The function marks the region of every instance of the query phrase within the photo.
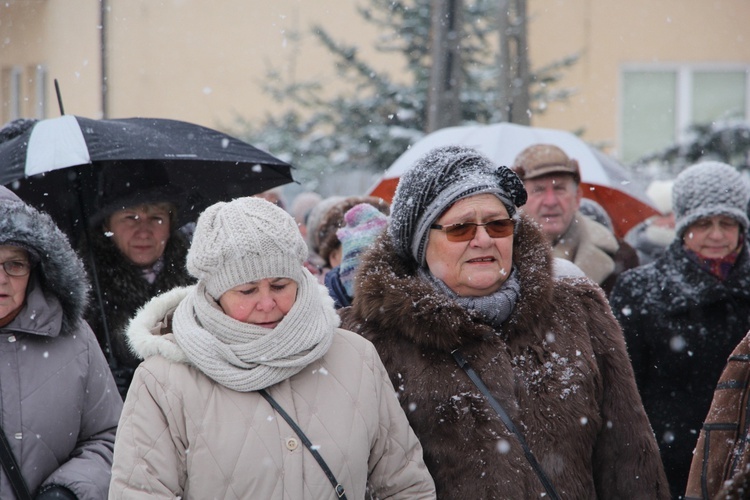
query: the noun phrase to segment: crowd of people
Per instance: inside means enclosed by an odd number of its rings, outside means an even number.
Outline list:
[[[301,193],[289,204],[280,188],[211,205],[192,221],[183,218],[183,197],[156,163],[133,168],[128,183],[108,182],[105,168],[85,238],[74,245],[49,217],[0,186],[0,346],[1,462],[0,497],[21,499],[182,498],[649,498],[750,498],[750,434],[746,412],[750,375],[750,257],[747,245],[750,184],[734,167],[719,162],[698,162],[671,180],[655,180],[647,191],[659,213],[636,225],[627,235],[616,235],[606,208],[583,197],[579,162],[554,144],[536,144],[522,151],[511,166],[497,165],[473,148],[449,145],[424,154],[401,178],[392,202],[368,196],[335,196]]]

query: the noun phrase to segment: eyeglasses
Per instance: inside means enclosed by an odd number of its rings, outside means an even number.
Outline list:
[[[444,226],[437,224],[430,225],[431,229],[441,230],[446,234],[448,241],[455,242],[471,241],[475,237],[478,226],[484,226],[488,234],[492,238],[504,238],[512,235],[514,231],[515,220],[511,219],[498,219],[484,223],[476,223],[470,222],[453,224]]]
[[[1,264],[5,272],[8,276],[17,277],[25,276],[29,274],[31,267],[30,263],[25,261],[6,261]]]

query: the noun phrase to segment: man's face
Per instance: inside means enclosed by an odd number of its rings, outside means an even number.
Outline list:
[[[548,241],[553,242],[565,233],[572,222],[579,207],[582,193],[580,188],[571,175],[563,174],[552,174],[538,178],[526,180],[524,184],[528,194],[528,199],[522,210],[540,224]]]

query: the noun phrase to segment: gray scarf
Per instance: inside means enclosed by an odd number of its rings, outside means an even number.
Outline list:
[[[339,318],[325,288],[321,286],[309,272],[304,272],[304,279],[298,286],[297,298],[291,310],[274,329],[267,329],[235,320],[224,313],[216,302],[206,291],[204,284],[201,280],[180,303],[173,316],[173,328],[175,340],[192,364],[213,380],[226,387],[241,392],[257,391],[285,380],[298,373],[312,362],[324,356],[332,342],[335,329],[339,323]]]
[[[435,290],[440,292],[454,301],[466,310],[475,312],[481,315],[489,325],[498,330],[511,314],[520,295],[520,284],[518,280],[518,273],[514,265],[510,275],[499,290],[489,295],[478,297],[467,297],[459,296],[441,280],[433,275],[426,267],[420,267],[418,272],[421,279],[431,285]]]

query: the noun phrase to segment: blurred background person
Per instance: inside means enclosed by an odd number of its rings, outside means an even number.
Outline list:
[[[607,295],[611,290],[618,276],[624,271],[639,266],[636,251],[603,225],[584,215],[579,211],[582,195],[578,162],[568,157],[562,149],[550,144],[537,144],[524,149],[514,160],[513,169],[524,183],[529,199],[522,210],[539,224],[556,257],[572,261],[590,278],[601,286]]]
[[[517,211],[527,201],[523,183],[511,169],[497,166],[473,149],[450,145],[427,153],[401,177],[392,205],[388,229],[361,261],[353,305],[340,311],[344,326],[359,332],[374,343],[397,390],[398,398],[424,448],[425,462],[436,482],[438,499],[537,498],[551,493],[543,484],[542,473],[561,498],[668,498],[668,489],[654,439],[636,387],[622,334],[599,286],[587,279],[554,276],[552,252],[537,224]],[[509,430],[486,394],[493,395],[520,433]],[[475,384],[472,373],[483,380],[487,394]],[[535,455],[540,473],[527,457]],[[519,440],[524,437],[528,454]]]
[[[276,188],[273,188],[254,195],[256,197],[264,199],[286,210],[286,203],[283,194],[283,190],[280,186]]]
[[[373,346],[357,334],[336,328],[340,322],[326,289],[302,266],[308,251],[293,218],[279,207],[260,199],[249,197],[211,206],[200,216],[187,262],[188,270],[199,280],[195,286],[175,289],[152,300],[137,314],[128,331],[131,345],[146,359],[137,369],[116,438],[111,498],[284,498],[302,499],[337,498],[332,485],[280,412],[286,411],[317,450],[348,498],[364,499],[367,484],[376,498],[411,499],[435,499],[434,484],[423,463],[421,447],[393,393],[394,389]]]
[[[26,205],[14,194],[0,185],[0,337],[3,347],[0,357],[0,405],[2,409],[2,428],[31,497],[40,500],[99,500],[107,497],[116,428],[122,405],[106,361],[91,330],[83,319],[87,299],[88,283],[82,263],[63,234],[48,215]],[[0,481],[0,498],[16,499],[6,472]]]
[[[151,298],[175,287],[187,285],[194,282],[185,269],[185,260],[188,246],[184,236],[178,229],[178,209],[181,193],[169,184],[166,172],[155,164],[144,164],[139,168],[104,171],[97,212],[91,218],[89,244],[80,251],[94,259],[84,258],[91,277],[95,267],[97,273],[93,299],[86,317],[108,358],[121,395],[125,397],[134,370],[140,361],[128,348],[124,332],[128,322],[139,308]],[[101,302],[97,296],[97,284]]]
[[[672,205],[672,196],[673,180],[653,180],[647,189],[646,193],[656,206],[660,213],[650,217],[635,226],[625,235],[625,239],[637,252],[639,259],[640,265],[648,264],[658,258],[674,240],[675,234],[675,220]]]
[[[579,211],[584,215],[605,227],[609,230],[614,233],[614,227],[611,218],[605,209],[596,201],[586,198],[581,198],[579,207]]]
[[[703,162],[690,167],[678,174],[673,187],[673,201],[676,224],[675,238],[662,256],[652,263],[622,274],[610,297],[610,304],[623,329],[644,405],[655,431],[674,498],[684,493],[695,443],[710,404],[714,389],[728,356],[750,328],[750,257],[745,240],[748,221],[746,210],[750,192],[746,179],[732,166],[716,162]]]
[[[307,239],[307,229],[308,219],[313,208],[322,201],[323,198],[317,193],[311,191],[298,194],[293,201],[290,210],[291,215],[293,216],[304,239]]]
[[[359,203],[346,212],[344,217],[345,227],[337,230],[336,234],[341,243],[341,263],[325,275],[325,283],[337,309],[351,305],[355,292],[355,276],[363,253],[370,249],[377,238],[383,231],[387,225],[387,216],[373,206],[367,203]]]

